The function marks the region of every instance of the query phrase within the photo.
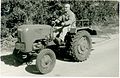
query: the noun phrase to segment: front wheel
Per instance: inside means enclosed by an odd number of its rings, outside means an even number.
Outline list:
[[[56,57],[54,52],[50,49],[44,49],[42,50],[41,50],[37,57],[36,61],[36,65],[37,67],[40,72],[40,73],[45,74],[51,72],[55,65],[56,61]]]

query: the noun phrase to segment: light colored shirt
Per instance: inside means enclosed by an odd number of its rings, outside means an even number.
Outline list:
[[[76,27],[76,18],[74,13],[70,10],[68,12],[58,18],[58,20],[63,22],[64,24],[72,27]]]

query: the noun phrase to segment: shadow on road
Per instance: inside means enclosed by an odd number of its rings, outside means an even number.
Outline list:
[[[8,55],[5,55],[0,57],[1,58],[1,62],[2,60],[5,64],[10,65],[14,65],[14,59],[12,54]]]
[[[51,45],[47,47],[51,49],[55,52],[56,56],[56,58],[59,60],[69,62],[75,62],[71,60],[70,59],[66,53],[66,50],[63,48],[57,49],[59,48],[55,45]],[[43,75],[37,70],[36,65],[29,65],[24,69],[28,72],[34,74],[38,74]]]
[[[21,64],[16,62],[12,54],[8,54],[10,55],[4,55],[0,57],[1,58],[1,62],[2,61],[7,65],[15,66],[16,67],[21,65]]]
[[[69,62],[74,62],[70,57],[70,55],[69,57],[65,49],[66,48],[59,48],[55,45],[50,45],[52,46],[47,47],[53,50],[55,52],[56,56],[57,59],[62,61]],[[7,55],[4,55],[0,57],[1,58],[1,62],[2,60],[5,64],[15,66],[16,67],[22,65],[18,63],[16,63],[16,62],[13,55],[11,54]],[[36,65],[35,65],[29,64],[31,65],[26,65],[28,66],[24,69],[28,72],[34,74],[40,74],[36,67]],[[92,50],[94,50],[93,48]],[[42,74],[41,73],[41,75],[42,75]]]
[[[55,45],[50,45],[52,46],[47,47],[53,50],[55,52],[56,56],[57,59],[62,61],[71,62],[75,62],[71,59],[70,55],[69,57],[65,49],[66,48],[61,48],[57,49],[59,48]],[[0,57],[1,58],[1,62],[2,60],[5,64],[15,66],[20,66],[22,64],[17,63],[15,60],[13,55],[11,54],[7,55],[4,55]],[[94,50],[93,48],[92,50]]]
[[[34,74],[39,74],[41,73],[37,70],[36,65],[29,65],[24,69],[28,72]]]

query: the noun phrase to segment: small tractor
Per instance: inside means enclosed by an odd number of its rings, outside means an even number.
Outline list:
[[[20,63],[27,62],[34,57],[36,60],[36,66],[39,71],[41,74],[45,74],[51,72],[55,65],[56,61],[56,55],[54,51],[47,46],[49,46],[51,42],[55,42],[54,39],[54,35],[55,27],[53,27],[49,25],[42,25],[37,24],[33,25],[23,25],[18,27],[17,30],[18,36],[18,40],[15,44],[15,48],[13,52],[13,55],[16,61]],[[70,32],[67,33],[65,37],[64,45],[57,44],[56,46],[58,46],[57,48],[55,47],[56,50],[59,50],[57,49],[61,47],[59,46],[64,46],[65,49],[67,53],[71,58],[73,60],[76,62],[80,62],[84,61],[89,57],[91,50],[92,46],[91,35],[95,35],[97,34],[96,31],[87,26],[87,27],[82,26],[82,27],[71,28]],[[59,43],[59,40],[58,41]]]

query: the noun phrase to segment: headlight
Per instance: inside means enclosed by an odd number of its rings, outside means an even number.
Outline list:
[[[16,49],[23,51],[25,50],[25,43],[16,43],[15,46]]]
[[[23,43],[21,43],[21,51],[24,51],[25,49],[25,44]]]

